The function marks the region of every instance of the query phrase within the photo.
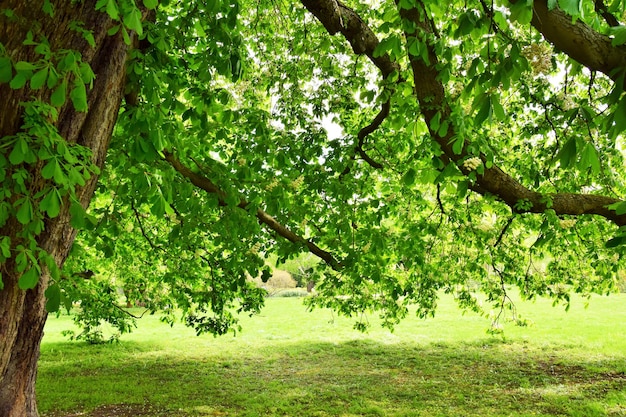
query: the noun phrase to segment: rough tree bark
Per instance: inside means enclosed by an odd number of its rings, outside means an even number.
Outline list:
[[[35,38],[46,37],[53,51],[68,49],[80,52],[83,61],[90,64],[96,76],[93,88],[88,91],[89,112],[76,112],[69,100],[59,112],[58,129],[67,142],[80,144],[91,149],[93,161],[97,166],[102,167],[124,91],[126,63],[130,49],[120,36],[108,36],[107,31],[113,24],[107,14],[95,11],[95,1],[73,2],[55,2],[54,18],[47,16],[41,9],[41,4],[14,0],[4,0],[1,8],[13,10],[14,18],[0,17],[0,40],[12,62],[24,61],[35,62],[39,57],[32,46],[23,45],[26,33],[32,31]],[[38,415],[35,397],[35,383],[40,343],[47,314],[45,308],[45,291],[51,279],[45,271],[35,289],[24,291],[18,288],[19,277],[10,261],[1,267],[4,288],[0,293],[0,415],[4,417],[34,417]],[[36,98],[46,100],[51,92],[42,90],[32,91],[27,88],[12,91],[6,83],[0,86],[0,139],[16,134],[20,130],[22,108],[18,103]],[[59,266],[64,263],[77,231],[70,227],[68,210],[66,206],[57,218],[46,220],[44,232],[38,237],[39,245],[51,254]],[[92,176],[85,186],[76,192],[83,207],[89,205],[98,177]],[[91,47],[78,32],[70,29],[70,24],[77,21],[94,32],[95,47]],[[26,166],[32,177],[32,190],[40,189],[46,185],[36,164]],[[9,220],[0,230],[0,236],[10,236],[14,242],[21,225],[14,220]]]
[[[547,0],[538,0],[533,3],[533,17],[531,23],[542,35],[558,49],[566,53],[572,58],[593,71],[600,71],[616,81],[623,77],[623,72],[626,65],[626,45],[612,46],[612,40],[606,35],[599,33],[578,19],[574,21],[572,17],[557,8],[550,10]],[[605,20],[609,16],[616,19],[605,12]]]

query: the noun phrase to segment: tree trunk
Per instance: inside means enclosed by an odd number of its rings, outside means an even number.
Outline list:
[[[26,2],[18,0],[4,0],[1,7],[13,11],[15,17],[0,16],[0,41],[14,64],[20,61],[35,62],[42,57],[36,54],[33,46],[22,45],[27,32],[32,31],[35,39],[47,38],[53,52],[68,48],[80,52],[83,62],[89,63],[96,76],[93,88],[88,91],[89,112],[76,112],[69,99],[60,110],[57,126],[60,133],[67,142],[80,144],[91,149],[93,162],[102,168],[124,91],[126,64],[130,49],[124,42],[120,34],[110,37],[106,31],[114,25],[107,14],[95,11],[95,1],[73,2],[69,1],[55,2],[53,18],[42,11],[40,2]],[[35,384],[40,343],[47,314],[45,308],[46,299],[44,293],[51,279],[45,269],[36,287],[25,292],[18,287],[19,276],[11,260],[0,266],[4,288],[0,293],[0,415],[4,417],[34,417],[38,415],[35,397]],[[45,88],[33,91],[26,87],[14,91],[6,84],[0,84],[0,138],[17,134],[22,123],[20,103],[35,98],[47,101],[51,92]],[[65,204],[55,219],[46,219],[45,229],[37,239],[40,246],[53,256],[59,267],[64,263],[76,234],[70,225],[69,208]],[[92,176],[85,186],[77,191],[77,196],[84,207],[88,205],[96,185],[97,176]],[[0,236],[10,236],[13,242],[18,240],[21,224],[10,218],[0,229]],[[40,175],[38,164],[24,165],[30,172],[31,189],[38,190],[47,185]],[[70,28],[70,24],[77,21],[83,22],[85,28],[93,31],[95,47],[90,46],[80,33]],[[7,156],[10,151],[3,150]]]

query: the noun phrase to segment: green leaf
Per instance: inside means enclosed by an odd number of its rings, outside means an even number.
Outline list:
[[[89,64],[85,63],[86,62],[81,62],[79,65],[79,69],[80,77],[82,80],[84,84],[91,84],[95,78],[95,75]]]
[[[44,68],[40,70],[34,74],[30,81],[30,85],[31,89],[36,90],[42,87],[45,83],[47,79],[48,75],[48,67],[44,67]]]
[[[69,210],[71,218],[70,221],[71,226],[77,229],[83,229],[86,224],[86,219],[87,215],[82,205],[77,202],[72,202],[70,206],[70,210]]]
[[[10,81],[11,81],[13,75],[12,72],[12,65],[11,60],[7,57],[0,57],[0,83],[6,83]]]
[[[495,94],[490,96],[491,105],[493,112],[493,114],[497,120],[502,121],[505,119],[505,112],[503,107],[500,102],[500,96]]]
[[[142,18],[141,12],[137,8],[133,8],[130,13],[125,15],[123,21],[127,28],[134,30],[140,37],[143,33],[143,29],[141,20]]]
[[[626,117],[623,116],[626,114],[626,95],[623,95],[619,102],[617,107],[613,113],[612,112],[612,117],[614,125],[612,130],[615,137],[626,129]]]
[[[51,179],[54,175],[56,171],[56,170],[60,168],[59,165],[57,158],[53,158],[48,161],[48,162],[43,168],[41,172],[42,177],[45,179]]]
[[[25,161],[27,157],[29,150],[29,146],[27,141],[23,137],[19,137],[14,146],[12,151],[9,156],[9,160],[12,165],[17,165]]]
[[[533,16],[533,12],[532,1],[528,2],[529,1],[520,0],[510,5],[511,17],[512,19],[518,21],[520,24],[525,25],[529,24],[531,21]]]
[[[106,12],[112,20],[119,20],[119,10],[117,4],[115,0],[105,0],[106,4]]]
[[[410,37],[408,40],[408,50],[409,54],[413,56],[418,57],[421,55],[421,43],[418,39],[414,37]]]
[[[63,79],[63,82],[56,88],[51,97],[51,104],[54,106],[59,107],[63,105],[65,103],[66,99],[67,81]]]
[[[402,179],[403,183],[407,186],[410,186],[414,184],[416,179],[416,171],[414,168],[410,168],[403,176]]]
[[[558,4],[560,9],[571,16],[575,17],[580,16],[580,12],[581,0],[558,0]]]
[[[32,71],[37,69],[37,67],[33,64],[29,62],[24,61],[20,61],[15,64],[15,69],[18,71]]]
[[[32,267],[27,271],[19,278],[18,283],[19,289],[26,290],[34,288],[39,280],[39,272],[36,267]]]
[[[439,112],[437,112],[430,121],[430,127],[432,131],[436,132],[439,130],[440,126],[441,113]]]
[[[58,311],[60,306],[61,300],[61,291],[59,285],[55,283],[46,289],[45,294],[47,301],[45,306],[46,310],[50,313]]]
[[[580,163],[582,170],[591,169],[594,174],[599,173],[601,167],[599,158],[597,152],[595,148],[591,142],[587,142],[583,148],[581,155]]]
[[[54,7],[51,3],[50,0],[44,0],[44,2],[42,8],[43,12],[49,16],[52,17],[54,17]]]
[[[61,199],[58,191],[56,188],[52,188],[40,203],[40,210],[45,211],[49,218],[53,218],[57,217],[60,211],[61,203]]]
[[[158,4],[158,0],[143,0],[144,6],[148,9],[154,9],[156,8]]]
[[[108,35],[111,36],[115,35],[120,29],[121,27],[121,25],[114,25],[116,26],[112,26],[107,32]]]
[[[559,157],[561,167],[564,168],[570,167],[575,159],[576,155],[576,138],[571,138],[562,148],[558,155]]]
[[[557,0],[548,0],[547,5],[548,6],[548,10],[552,11],[557,5]]]
[[[454,137],[454,142],[453,140],[452,148],[453,152],[457,155],[460,155],[463,149],[465,143],[465,139],[462,135],[458,135]]]
[[[53,68],[53,67],[49,69],[49,72],[47,82],[47,86],[50,90],[51,89],[57,85],[59,78],[58,74],[55,68]]]
[[[16,214],[17,219],[21,224],[25,225],[29,223],[33,220],[33,210],[32,205],[29,199],[25,199],[18,210]]]
[[[10,83],[10,87],[13,89],[19,89],[23,87],[26,83],[27,81],[27,77],[24,73],[20,72],[21,73],[17,73]]]
[[[121,28],[123,39],[126,45],[130,45],[131,41],[130,42],[130,37],[126,29],[127,28],[122,26]]]
[[[415,0],[400,0],[399,3],[398,2],[400,8],[403,9],[409,10],[413,8],[415,8]]]
[[[608,206],[608,208],[615,211],[617,215],[621,215],[626,214],[626,202],[622,201],[622,202],[615,203]]]
[[[75,109],[80,112],[86,112],[88,109],[86,88],[84,83],[80,80],[75,80],[74,84],[74,88],[70,91],[70,98],[73,104]]]
[[[7,259],[11,257],[11,240],[7,235],[0,240],[0,252],[5,259]]]
[[[618,27],[613,27],[609,29],[609,33],[613,36],[612,41],[612,46],[618,46],[623,44],[626,43],[626,26],[616,26]]]
[[[605,247],[608,248],[613,248],[622,245],[626,243],[626,235],[621,235],[613,238],[609,240],[605,243]]]
[[[68,184],[68,178],[64,172],[63,167],[59,164],[57,164],[55,168],[54,175],[53,174],[54,181],[58,184],[63,186],[67,186]]]
[[[444,137],[447,135],[449,127],[449,122],[448,120],[444,120],[441,124],[439,129],[437,132],[438,136],[443,137]]]
[[[481,125],[484,122],[491,117],[492,111],[492,102],[489,96],[485,95],[481,101],[480,107],[476,115],[473,123],[477,126]]]
[[[465,180],[457,182],[457,195],[459,198],[463,198],[466,196],[468,188],[469,188],[469,181]]]

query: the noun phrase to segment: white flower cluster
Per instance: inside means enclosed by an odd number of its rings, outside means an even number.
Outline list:
[[[302,185],[304,182],[304,178],[301,174],[297,179],[292,181],[290,185],[294,190],[298,190]]]
[[[574,109],[576,106],[576,104],[572,99],[570,95],[566,95],[565,93],[561,92],[558,96],[557,98],[562,102],[563,109],[567,111],[570,110]]]
[[[254,255],[258,254],[261,247],[261,246],[260,242],[256,242],[248,251],[249,254],[253,254]]]
[[[478,157],[473,157],[466,159],[463,163],[463,167],[468,170],[472,171],[476,169],[482,164],[482,160]]]
[[[279,185],[279,182],[277,178],[273,178],[271,182],[265,186],[265,190],[267,191],[271,191]]]
[[[552,71],[552,63],[551,59],[552,55],[552,51],[550,47],[544,43],[539,44],[537,43],[533,43],[523,48],[522,53],[528,60],[535,74],[542,74],[546,75]]]
[[[566,229],[573,228],[576,224],[576,219],[563,219],[559,220],[559,226],[564,229]]]

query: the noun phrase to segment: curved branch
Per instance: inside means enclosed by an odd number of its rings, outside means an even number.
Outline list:
[[[354,52],[358,55],[365,54],[381,72],[383,79],[395,71],[399,72],[400,66],[392,60],[387,53],[381,56],[375,56],[374,51],[380,42],[376,35],[357,13],[337,0],[302,0],[302,4],[322,23],[330,35],[341,32],[351,45]],[[390,99],[381,105],[381,109],[372,122],[360,130],[357,135],[358,143],[354,150],[363,160],[375,169],[382,169],[384,166],[370,157],[363,148],[365,138],[379,127],[388,115],[390,108]],[[349,166],[342,172],[341,176],[347,174],[350,170]]]
[[[272,230],[282,237],[293,243],[304,245],[311,253],[317,256],[321,259],[329,266],[335,270],[340,270],[343,266],[341,262],[337,261],[331,253],[320,248],[312,242],[298,235],[280,223],[274,218],[263,210],[259,208],[255,214],[259,222]],[[192,171],[172,154],[168,152],[164,152],[165,160],[178,172],[189,180],[192,184],[208,193],[213,194],[218,197],[218,202],[220,206],[227,206],[227,194],[208,178]],[[242,209],[248,210],[250,203],[241,198],[237,206]]]
[[[155,245],[147,234],[140,217],[140,215],[136,207],[135,206],[134,201],[131,201],[131,208],[135,216],[135,218],[139,226],[141,234],[147,242],[152,249],[155,250],[166,251],[159,245]]]
[[[609,10],[603,0],[594,0],[594,9],[597,13],[603,17],[605,21],[609,26],[614,27],[621,25],[618,20]]]
[[[385,167],[382,164],[374,160],[367,154],[363,148],[364,142],[366,137],[373,132],[379,127],[389,114],[390,108],[390,100],[382,104],[381,109],[377,115],[371,123],[363,128],[359,131],[357,136],[358,140],[358,144],[356,148],[356,151],[362,159],[366,161],[369,165],[377,169],[381,169]]]
[[[599,195],[564,193],[545,195],[527,188],[497,166],[484,169],[484,174],[478,176],[476,182],[470,186],[472,190],[483,195],[494,195],[510,207],[515,212],[525,212],[540,213],[550,209],[559,214],[577,215],[588,214],[600,215],[620,226],[626,225],[626,215],[619,215],[607,207],[621,200]],[[431,120],[438,114],[442,120],[450,116],[451,110],[445,99],[445,91],[437,70],[438,59],[433,47],[429,46],[427,64],[422,58],[409,55],[415,86],[415,93],[420,104],[420,110],[425,119],[427,126],[431,126]],[[558,23],[548,24],[548,20],[542,20],[544,29],[556,30],[559,35],[566,28],[578,28],[568,38],[581,42],[587,36],[595,36],[598,45],[611,45],[608,37],[600,35],[581,22],[571,23],[571,18],[559,10],[548,11],[545,0],[535,0],[535,22],[544,14],[551,18],[558,17]],[[459,164],[468,155],[465,149],[459,155],[452,150],[452,137],[455,133],[453,129],[442,135],[431,129],[431,136],[441,147],[444,153],[443,159]],[[420,1],[416,1],[421,10],[399,8],[401,17],[414,23],[417,31],[433,33],[433,29],[427,18],[427,14]],[[334,0],[302,0],[303,4],[327,27],[326,21],[332,17],[317,12],[330,9],[320,7]],[[351,18],[352,23],[359,22],[364,27],[358,30],[340,31],[352,45],[361,40],[348,37],[361,33],[373,33],[361,19]],[[605,67],[626,61],[626,54],[619,52],[625,49],[610,47],[606,52],[613,52],[617,54],[604,64],[604,70],[611,71]],[[362,53],[371,56],[379,41],[370,37],[367,43],[361,44],[365,49]],[[405,33],[407,39],[415,37],[417,33]],[[460,165],[460,168],[467,176],[471,171]],[[523,210],[518,208],[521,201],[526,203]],[[590,41],[589,47],[596,44]],[[378,67],[384,72],[384,68]]]
[[[598,32],[580,20],[573,21],[571,16],[556,8],[549,10],[547,0],[535,0],[533,4],[533,17],[531,23],[544,37],[558,49],[592,71],[600,71],[616,81],[621,77],[626,67],[626,45],[613,46],[611,38]]]

